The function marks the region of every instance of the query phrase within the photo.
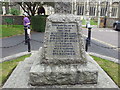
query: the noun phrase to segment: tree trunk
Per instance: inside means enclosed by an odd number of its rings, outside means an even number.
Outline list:
[[[5,4],[5,8],[6,14],[9,14],[9,3],[7,1]]]
[[[120,21],[120,2],[119,0],[118,12],[118,17]]]
[[[0,15],[2,15],[3,14],[2,3],[1,1],[0,3]]]

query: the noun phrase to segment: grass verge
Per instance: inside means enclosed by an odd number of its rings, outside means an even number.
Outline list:
[[[24,55],[26,56],[22,56],[16,59],[9,61],[1,63],[0,64],[0,85],[3,85],[10,75],[14,69],[18,64],[19,62],[24,60],[25,58],[31,56],[29,55]]]
[[[24,32],[24,30],[23,25],[0,25],[1,29],[0,30],[0,38],[13,36],[16,35],[23,34]]]
[[[120,88],[120,64],[115,63],[111,61],[103,59],[93,56],[92,56],[94,59],[101,67],[112,79]]]
[[[90,20],[90,24],[93,25],[98,25],[98,22],[94,21],[95,20]]]
[[[90,20],[90,24],[93,25],[97,25],[97,22],[93,21],[95,20]],[[86,25],[86,22],[83,18],[82,23],[82,25]]]

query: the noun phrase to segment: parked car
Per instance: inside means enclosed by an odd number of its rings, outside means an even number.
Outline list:
[[[116,30],[120,31],[120,21],[117,21],[113,23],[113,29]]]

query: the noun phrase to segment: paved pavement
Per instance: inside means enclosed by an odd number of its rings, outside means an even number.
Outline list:
[[[117,50],[113,50],[113,49],[107,49],[107,48],[100,47],[100,46],[109,47],[109,45],[104,43],[99,42],[103,40],[98,40],[99,38],[96,40],[95,39],[92,39],[92,41],[93,43],[91,43],[91,46],[89,47],[89,50],[88,50],[89,52],[97,53],[97,54],[105,55],[105,56],[113,57],[113,58],[117,58],[118,59],[119,57],[118,57],[119,55],[118,55],[119,54]],[[10,48],[4,48],[2,49],[2,58],[7,57],[7,56],[14,55],[14,54],[21,53],[21,52],[24,52],[27,51],[27,45],[24,45],[24,43],[21,44],[17,46],[15,46]],[[4,38],[4,39],[2,39],[2,46],[5,47],[5,46],[12,46],[12,45],[15,45],[19,43],[24,40],[24,35],[19,35],[19,36],[10,37],[10,38]],[[44,33],[36,33],[34,32],[34,33],[32,33],[32,39],[37,40],[37,41],[43,41],[43,38],[44,38]],[[43,46],[43,43],[40,43],[35,41],[31,41],[31,49],[32,49],[32,51],[38,50],[39,49],[39,47],[42,47]],[[103,38],[104,41],[104,38],[103,37],[105,35],[103,34],[103,36],[99,36]],[[117,40],[115,39],[116,41],[115,41],[117,43]],[[100,45],[100,46],[97,46],[97,45]],[[95,33],[96,31],[94,31]],[[112,30],[111,32],[113,32]],[[84,37],[86,39],[86,37]],[[107,40],[106,38],[105,40]],[[85,31],[84,34],[85,34]],[[95,44],[92,44],[95,43]],[[97,45],[94,45],[97,44]],[[87,30],[86,30],[87,31]],[[108,31],[107,31],[108,32]],[[86,32],[87,33],[87,32]],[[104,33],[104,32],[103,32]],[[102,34],[102,33],[101,33]],[[87,35],[87,34],[86,34]],[[106,35],[106,34],[105,34]],[[97,35],[96,35],[97,36]],[[96,37],[95,38],[96,38]],[[108,39],[109,40],[109,39]],[[106,42],[106,41],[105,41]],[[117,45],[117,44],[116,44]],[[115,45],[114,46],[115,46]]]

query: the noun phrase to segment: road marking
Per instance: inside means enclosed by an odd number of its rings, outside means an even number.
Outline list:
[[[119,52],[120,49],[115,47],[118,47],[111,44],[105,42],[97,39],[95,38],[91,38],[94,40],[103,44],[107,45],[114,48],[117,48],[113,50],[118,50]],[[83,34],[83,36],[87,37],[87,35]]]
[[[111,30],[98,30],[100,32],[115,32],[117,31]],[[96,30],[92,30],[95,32]]]
[[[93,32],[116,32],[118,31],[112,30],[90,30]],[[87,30],[88,32],[88,29],[82,29],[86,31]]]

